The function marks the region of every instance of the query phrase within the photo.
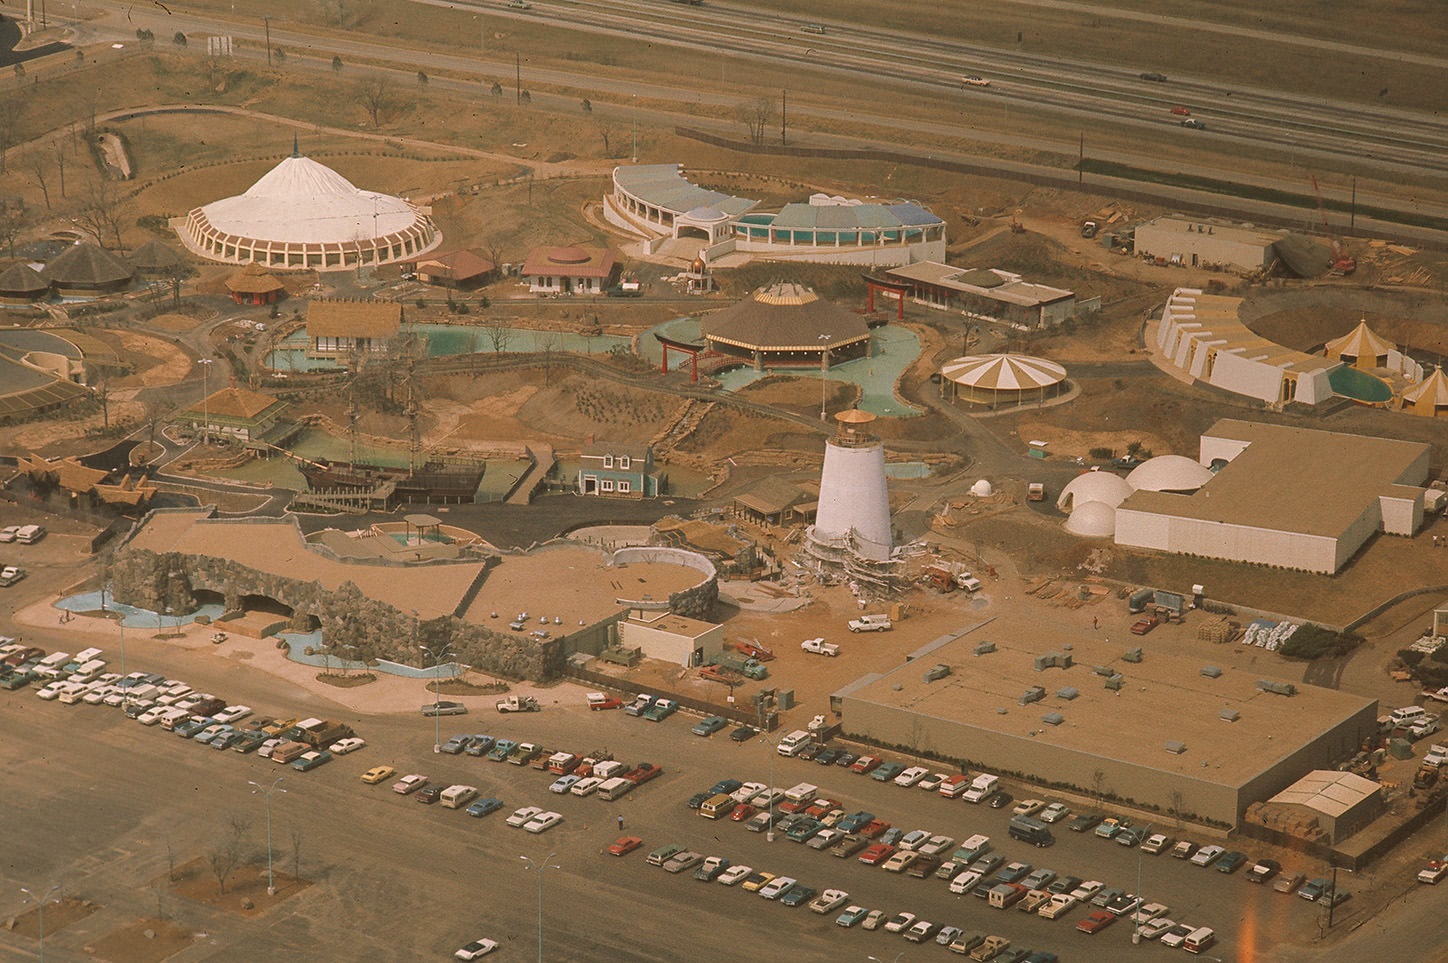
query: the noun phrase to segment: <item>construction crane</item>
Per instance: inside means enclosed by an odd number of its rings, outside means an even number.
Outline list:
[[[1356,267],[1356,260],[1346,253],[1344,244],[1337,239],[1332,230],[1327,217],[1324,200],[1315,175],[1310,176],[1317,202],[1319,215],[1332,252],[1332,260],[1331,273],[1335,276],[1344,276],[1352,274]]]

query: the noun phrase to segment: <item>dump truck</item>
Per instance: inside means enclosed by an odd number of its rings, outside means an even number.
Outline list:
[[[720,652],[711,657],[711,664],[738,672],[750,679],[759,680],[766,678],[769,670],[757,659],[750,657],[743,657],[733,653],[725,652]]]
[[[500,713],[525,712],[533,712],[540,711],[540,707],[535,698],[530,696],[519,696],[513,695],[498,701],[495,705],[496,710]]]
[[[296,740],[302,742],[313,748],[323,748],[339,740],[352,737],[355,733],[349,726],[337,721],[312,719],[298,724],[300,730]]]

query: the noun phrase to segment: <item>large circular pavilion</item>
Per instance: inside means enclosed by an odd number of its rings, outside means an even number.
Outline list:
[[[810,288],[794,283],[779,283],[762,288],[748,298],[703,320],[703,334],[711,349],[722,354],[746,358],[759,370],[775,367],[818,367],[837,364],[869,353],[870,333],[863,317],[821,298]]]
[[[949,399],[992,408],[1043,401],[1059,396],[1065,389],[1067,371],[1062,365],[1045,359],[1015,354],[991,354],[956,358],[941,367],[941,393]]]
[[[405,199],[357,188],[335,171],[295,151],[243,193],[192,210],[177,231],[190,250],[211,260],[235,264],[254,262],[273,269],[339,270],[411,260],[440,244],[441,235],[430,219]]]

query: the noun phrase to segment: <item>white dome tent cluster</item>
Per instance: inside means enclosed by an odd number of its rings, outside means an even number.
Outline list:
[[[1161,455],[1143,461],[1124,478],[1109,471],[1094,470],[1083,472],[1062,488],[1056,503],[1058,509],[1069,514],[1065,526],[1068,532],[1082,537],[1110,538],[1115,535],[1115,509],[1135,491],[1149,491],[1189,494],[1197,491],[1213,477],[1213,471],[1189,458],[1178,455]]]

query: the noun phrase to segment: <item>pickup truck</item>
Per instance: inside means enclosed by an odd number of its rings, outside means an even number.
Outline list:
[[[1424,868],[1419,871],[1416,878],[1418,882],[1433,885],[1437,883],[1448,874],[1448,855],[1441,860],[1430,860]]]
[[[867,614],[848,622],[848,627],[851,632],[888,631],[893,627],[892,620],[886,615],[882,614]]]
[[[1159,620],[1154,616],[1147,616],[1138,620],[1129,628],[1133,634],[1142,635],[1148,634],[1159,624]]]
[[[495,703],[496,710],[500,713],[523,712],[534,712],[541,710],[535,698],[528,696],[509,696]]]
[[[822,637],[803,641],[801,645],[802,651],[832,657],[838,656],[839,648],[838,644],[825,642]]]

